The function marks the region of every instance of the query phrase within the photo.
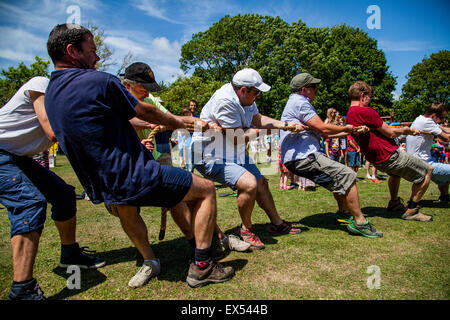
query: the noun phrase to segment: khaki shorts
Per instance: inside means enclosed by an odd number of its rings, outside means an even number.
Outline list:
[[[309,155],[306,159],[295,160],[287,163],[285,163],[285,167],[294,174],[311,180],[330,191],[338,195],[346,195],[348,190],[356,180],[357,175],[353,170],[346,166],[327,157],[321,153],[314,153]]]
[[[379,170],[386,173],[390,176],[403,178],[406,180],[415,184],[420,183],[424,180],[430,165],[424,161],[419,158],[401,150],[397,149],[391,156],[388,160],[384,162],[379,164],[375,164],[375,167]]]

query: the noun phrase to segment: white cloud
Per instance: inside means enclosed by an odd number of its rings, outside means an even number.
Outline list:
[[[172,42],[164,37],[151,38],[143,34],[137,34],[133,32],[127,32],[125,30],[110,32],[111,36],[107,36],[105,39],[106,44],[108,44],[114,52],[112,59],[117,62],[116,70],[118,69],[127,53],[131,52],[135,61],[141,61],[149,64],[155,73],[157,81],[163,81],[167,83],[173,82],[178,75],[184,74],[179,68],[179,63],[181,47],[177,41]],[[117,70],[110,71],[115,74]]]
[[[0,57],[6,59],[16,61],[33,62],[36,55],[46,58],[47,56],[46,43],[47,39],[35,35],[27,31],[20,29],[16,29],[9,27],[0,27],[0,34],[2,34],[2,43],[0,49]]]
[[[392,92],[393,97],[394,101],[399,101],[400,99],[400,94],[394,91],[395,92]]]
[[[144,12],[146,15],[167,21],[172,23],[179,24],[183,24],[180,22],[169,18],[166,12],[165,8],[162,7],[162,4],[158,3],[158,1],[152,0],[140,0],[136,1],[132,1],[132,5],[136,7],[138,9]],[[173,15],[176,16],[178,15]]]
[[[411,40],[401,41],[379,40],[378,42],[379,48],[385,51],[422,51],[426,50],[430,48],[429,44],[423,41],[417,41]]]

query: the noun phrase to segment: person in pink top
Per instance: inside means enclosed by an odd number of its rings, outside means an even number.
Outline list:
[[[424,161],[407,153],[400,150],[394,139],[401,135],[415,135],[420,134],[419,130],[407,127],[393,128],[389,127],[382,119],[375,109],[369,106],[373,92],[373,87],[362,81],[356,81],[349,89],[349,96],[351,103],[347,116],[347,123],[356,126],[360,126],[365,125],[371,129],[368,133],[353,135],[359,146],[362,153],[368,161],[372,163],[377,169],[386,173],[389,175],[388,183],[391,199],[387,207],[388,211],[398,211],[402,213],[402,219],[408,220],[425,221],[433,221],[432,216],[419,212],[419,207],[418,203],[428,188],[431,178],[433,167]],[[407,207],[403,205],[401,200],[398,195],[401,177],[413,183],[411,194]]]

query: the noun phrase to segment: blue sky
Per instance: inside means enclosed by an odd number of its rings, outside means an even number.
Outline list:
[[[135,60],[148,63],[154,71],[157,81],[171,82],[184,73],[179,68],[181,46],[190,39],[194,33],[207,30],[212,24],[227,14],[231,15],[253,13],[264,15],[279,16],[288,23],[300,20],[304,21],[309,27],[321,27],[332,26],[344,23],[351,26],[360,28],[378,41],[378,47],[385,52],[387,63],[398,82],[395,94],[401,94],[401,87],[406,81],[405,77],[413,65],[432,53],[450,48],[450,1],[433,0],[429,1],[321,0],[266,0],[224,0],[220,1],[206,0],[126,0],[119,1],[79,0],[0,1],[0,69],[16,66],[21,60],[30,65],[36,55],[49,60],[46,50],[46,40],[51,29],[57,24],[67,22],[76,12],[72,8],[79,9],[81,25],[86,25],[89,20],[105,30],[106,42],[114,51],[113,59],[118,65],[110,67],[107,71],[115,74],[126,54],[131,51]],[[369,29],[367,23],[373,12],[366,12],[371,4],[380,7],[380,29]]]

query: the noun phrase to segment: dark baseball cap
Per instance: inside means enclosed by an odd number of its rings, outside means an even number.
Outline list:
[[[313,76],[308,73],[301,73],[299,74],[298,74],[291,80],[290,85],[292,89],[296,90],[300,90],[304,87],[310,84],[317,84],[321,82],[321,79],[314,78]]]
[[[151,92],[153,92],[161,90],[160,86],[156,83],[153,71],[147,64],[140,62],[135,62],[126,68],[125,73],[120,75],[127,79],[139,83],[146,89]]]

